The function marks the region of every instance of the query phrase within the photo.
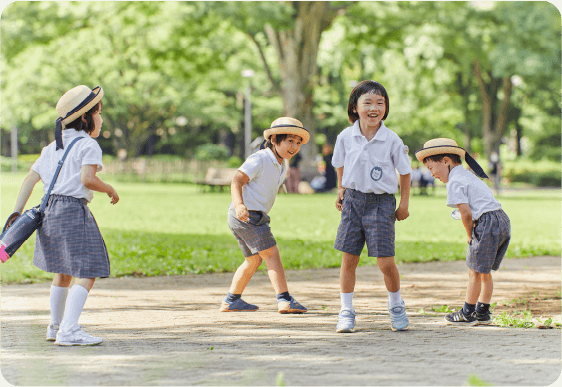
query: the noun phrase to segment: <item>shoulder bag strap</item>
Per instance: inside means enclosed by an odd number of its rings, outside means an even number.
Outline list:
[[[84,138],[85,137],[76,137],[70,144],[67,148],[63,156],[59,162],[53,178],[50,184],[48,191],[44,196],[41,203],[40,211],[43,212],[46,206],[52,190],[55,184],[61,169],[66,158],[71,149],[76,142]]]

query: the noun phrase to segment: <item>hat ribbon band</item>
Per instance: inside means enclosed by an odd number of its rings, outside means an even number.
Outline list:
[[[269,128],[267,129],[270,129],[282,127],[293,127],[297,128],[302,129],[308,132],[309,131],[305,128],[300,126],[287,124],[283,124],[279,125],[276,125]]]
[[[80,110],[95,98],[99,92],[97,93],[91,92],[89,96],[84,99],[81,103],[72,110],[68,112],[64,118],[60,117],[55,121],[56,125],[55,134],[56,146],[56,150],[64,149],[62,141],[62,121]]]

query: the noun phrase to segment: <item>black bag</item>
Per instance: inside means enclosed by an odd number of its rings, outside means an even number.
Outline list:
[[[4,264],[41,225],[45,209],[51,193],[59,174],[63,164],[70,150],[76,142],[85,137],[78,137],[70,144],[58,164],[57,169],[49,187],[48,191],[43,197],[40,205],[32,208],[26,211],[21,215],[17,212],[10,215],[4,227],[0,236],[0,261]],[[14,217],[17,219],[9,227],[8,225]]]

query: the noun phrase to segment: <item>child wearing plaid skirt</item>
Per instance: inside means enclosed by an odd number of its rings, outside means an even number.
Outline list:
[[[389,111],[389,99],[385,88],[378,82],[367,80],[359,83],[351,93],[348,105],[349,120],[353,125],[343,130],[337,137],[332,162],[337,174],[338,184],[336,207],[342,213],[334,247],[343,253],[340,275],[341,307],[336,328],[337,333],[354,333],[356,314],[352,303],[356,279],[355,275],[361,253],[366,242],[369,257],[377,257],[377,264],[384,277],[384,281],[389,297],[388,306],[392,330],[406,330],[409,325],[404,302],[400,292],[400,275],[394,259],[395,253],[395,220],[401,221],[408,217],[411,167],[407,148],[397,134],[386,127],[384,123]],[[398,187],[397,170],[400,175],[400,203],[397,209],[395,195]]]
[[[96,277],[104,278],[110,276],[110,265],[105,244],[96,222],[87,205],[92,200],[94,191],[107,193],[114,205],[120,200],[115,188],[97,178],[96,173],[102,169],[102,150],[95,139],[99,136],[103,120],[101,116],[103,91],[101,87],[91,89],[86,86],[78,86],[65,93],[60,99],[56,107],[59,117],[55,134],[56,140],[44,148],[24,180],[15,205],[15,212],[22,213],[35,185],[41,180],[47,193],[58,163],[65,151],[64,147],[78,137],[83,137],[69,152],[50,195],[41,226],[37,231],[33,265],[45,271],[55,273],[50,294],[51,321],[47,329],[47,340],[63,346],[100,344],[103,339],[86,334],[77,323]],[[69,291],[69,287],[73,277],[76,281]]]
[[[445,316],[445,321],[450,324],[473,326],[491,324],[490,302],[493,290],[491,270],[498,270],[509,244],[511,236],[510,220],[488,186],[477,177],[488,178],[484,171],[472,157],[452,139],[438,138],[426,142],[423,148],[416,152],[417,159],[425,164],[433,176],[447,185],[447,205],[453,208],[458,208],[462,222],[467,234],[468,247],[466,257],[469,279],[464,306],[459,310]],[[464,157],[468,165],[475,174],[463,168],[461,157]]]
[[[278,313],[303,313],[308,310],[293,298],[289,293],[284,270],[279,251],[269,226],[270,219],[267,214],[273,206],[278,190],[285,180],[288,164],[283,160],[289,160],[299,152],[301,144],[306,144],[309,139],[309,134],[300,121],[289,117],[281,117],[272,122],[271,128],[264,130],[265,147],[249,157],[239,169],[231,184],[232,201],[228,214],[228,225],[237,240],[246,260],[235,272],[229,292],[222,302],[220,310],[224,312],[250,312],[258,310],[258,306],[244,302],[240,296],[253,275],[264,259],[265,260],[270,280],[277,295]]]

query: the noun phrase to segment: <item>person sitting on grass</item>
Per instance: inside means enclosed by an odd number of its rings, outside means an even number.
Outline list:
[[[488,178],[476,161],[462,148],[453,140],[445,138],[438,138],[426,142],[423,148],[415,153],[418,160],[424,163],[431,172],[432,176],[447,184],[447,206],[458,209],[467,234],[468,247],[466,257],[469,279],[465,301],[462,309],[445,316],[445,321],[450,324],[467,325],[485,325],[490,324],[491,320],[489,308],[493,289],[491,270],[498,270],[509,244],[511,235],[510,221],[488,186],[477,177]],[[461,157],[465,157],[467,164],[476,173],[474,174],[463,168]]]
[[[261,150],[251,155],[242,165],[233,179],[231,186],[232,201],[228,213],[228,225],[237,240],[244,255],[245,260],[235,273],[228,293],[222,302],[220,312],[255,311],[259,308],[242,300],[241,295],[258,267],[265,260],[270,280],[277,295],[278,313],[304,313],[308,309],[300,304],[289,294],[284,269],[276,243],[269,226],[270,218],[267,214],[273,206],[276,196],[287,175],[287,163],[283,160],[289,160],[299,152],[300,146],[309,142],[309,134],[300,121],[289,117],[282,117],[275,120],[264,132],[265,140]]]

